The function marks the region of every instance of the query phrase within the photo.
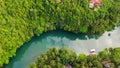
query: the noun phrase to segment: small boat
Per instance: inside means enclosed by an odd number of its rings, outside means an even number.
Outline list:
[[[91,49],[90,52],[89,56],[90,55],[92,56],[96,55],[95,49]]]
[[[91,54],[91,52],[95,52],[95,49],[91,49],[90,52]]]

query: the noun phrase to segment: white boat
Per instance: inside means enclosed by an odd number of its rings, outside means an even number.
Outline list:
[[[90,52],[89,56],[90,55],[92,56],[96,55],[95,49],[91,49]]]
[[[91,49],[90,52],[91,54],[91,52],[95,52],[95,49]]]

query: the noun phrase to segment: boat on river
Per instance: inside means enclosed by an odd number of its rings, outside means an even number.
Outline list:
[[[89,56],[90,55],[91,56],[95,56],[96,54],[95,49],[91,49],[90,52]]]

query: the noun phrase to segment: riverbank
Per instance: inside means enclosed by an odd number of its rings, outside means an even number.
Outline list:
[[[120,41],[119,43],[120,39],[119,40],[120,36],[120,28],[117,28],[112,31],[106,32],[101,36],[93,35],[91,35],[81,34],[77,35],[73,33],[60,30],[51,31],[41,34],[41,36],[32,38],[31,40],[23,45],[21,46],[23,47],[19,48],[16,54],[16,56],[11,59],[8,65],[5,65],[4,68],[10,68],[8,67],[15,68],[25,68],[30,64],[33,62],[35,62],[37,60],[37,56],[38,56],[43,53],[44,53],[49,49],[54,47],[59,48],[63,47],[68,48],[71,50],[73,50],[76,54],[80,54],[83,53],[87,55],[89,54],[89,50],[93,48],[97,50],[96,51],[97,53],[103,50],[103,49],[113,47],[113,48],[118,47],[120,47]],[[111,34],[110,36],[108,35]]]
[[[70,50],[67,48],[59,48],[61,49],[51,48],[53,49],[49,49],[46,53],[44,53],[39,56],[38,57],[37,61],[30,65],[29,64],[29,68],[67,68],[69,66],[71,68],[119,68],[120,66],[120,48],[108,48],[100,52],[96,55],[89,55],[81,54],[77,55],[76,53],[71,50]]]

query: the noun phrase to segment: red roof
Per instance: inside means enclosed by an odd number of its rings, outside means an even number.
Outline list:
[[[89,2],[100,4],[101,2],[101,0],[92,0]]]

